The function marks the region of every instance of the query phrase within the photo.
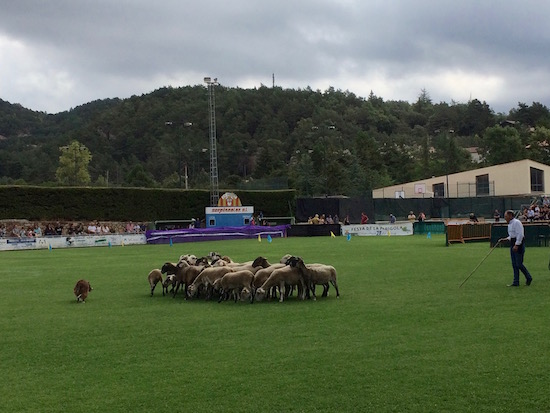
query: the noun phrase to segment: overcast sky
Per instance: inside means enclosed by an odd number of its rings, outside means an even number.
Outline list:
[[[415,101],[424,88],[435,103],[453,101],[463,103],[475,98],[486,102],[497,112],[506,113],[520,102],[550,104],[550,1],[542,0],[281,0],[266,2],[259,0],[0,0],[0,98],[33,110],[57,113],[94,100],[144,94],[165,86],[201,85],[205,76],[217,77],[223,86],[247,88],[272,85],[272,73],[276,85],[285,88],[310,88],[324,90],[331,86],[366,98],[371,91],[385,100]]]

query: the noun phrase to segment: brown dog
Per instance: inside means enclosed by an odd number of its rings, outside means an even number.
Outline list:
[[[74,293],[76,297],[77,302],[82,302],[84,303],[86,298],[87,298],[89,292],[93,290],[93,289],[88,281],[81,279],[76,284],[74,288]]]

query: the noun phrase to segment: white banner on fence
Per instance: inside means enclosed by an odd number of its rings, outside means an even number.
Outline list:
[[[146,239],[145,234],[113,234],[104,236],[92,235],[64,236],[29,238],[0,238],[0,251],[17,250],[60,248],[82,247],[111,246],[133,245],[146,244]]]
[[[352,225],[345,225],[341,226],[342,235],[347,236],[348,234],[362,236],[396,236],[413,235],[413,222],[402,222],[404,223],[386,224],[374,224]]]

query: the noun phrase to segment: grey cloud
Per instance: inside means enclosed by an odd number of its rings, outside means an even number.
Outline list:
[[[444,79],[446,73],[463,73],[478,79],[493,76],[503,81],[504,92],[478,88],[490,105],[506,111],[516,105],[522,95],[550,105],[550,93],[533,82],[548,79],[550,30],[544,19],[550,12],[550,4],[533,1],[437,1],[419,0],[412,2],[392,0],[367,2],[350,0],[293,1],[287,0],[269,3],[246,0],[200,2],[167,0],[156,1],[64,0],[49,3],[26,0],[13,1],[1,0],[0,36],[20,42],[28,48],[29,57],[43,63],[47,70],[65,72],[74,83],[75,93],[63,97],[64,90],[51,90],[63,107],[45,110],[62,110],[93,99],[144,93],[166,85],[154,83],[163,79],[177,79],[195,84],[202,82],[200,76],[193,82],[190,77],[201,73],[217,76],[224,85],[237,86],[245,79],[257,79],[257,84],[269,82],[272,72],[291,87],[316,85],[333,78],[334,86],[365,96],[370,90],[354,90],[360,79],[365,86],[386,79],[385,90],[391,90],[391,83],[399,83],[399,90],[419,90],[427,85],[414,83],[423,78]],[[440,82],[432,85],[431,96],[446,98],[454,86]],[[18,89],[0,84],[0,91],[9,90],[10,95],[0,97],[12,101],[18,101]],[[32,105],[32,95],[27,95],[24,104],[30,108],[43,109]],[[400,97],[380,95],[386,99]],[[409,95],[400,99],[415,99]],[[45,100],[37,95],[36,101]],[[474,79],[473,84],[483,84]]]

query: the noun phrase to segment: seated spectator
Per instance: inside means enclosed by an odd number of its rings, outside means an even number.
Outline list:
[[[421,222],[425,221],[426,220],[426,216],[425,216],[424,212],[420,212],[418,217],[418,221]]]
[[[108,225],[105,223],[100,225],[99,232],[104,235],[110,233],[110,229]]]
[[[389,218],[389,222],[390,224],[394,224],[396,221],[396,217],[392,214],[390,212]]]
[[[48,223],[44,231],[44,235],[47,236],[52,236],[56,235],[56,232],[54,227],[52,223]]]
[[[326,219],[326,223],[329,224],[334,224],[334,223],[333,219],[331,215],[328,215]]]
[[[0,226],[0,238],[2,238],[6,236],[7,230],[5,225],[1,225],[3,226]]]
[[[59,236],[63,235],[63,226],[59,223],[61,222],[57,222],[55,227],[55,231],[56,235],[60,235]]]
[[[469,217],[470,221],[474,223],[478,223],[479,221],[475,214],[473,213],[474,212],[470,213]]]
[[[35,237],[42,237],[43,233],[42,234],[42,230],[39,224],[37,223],[36,223],[33,230],[34,236]]]
[[[350,225],[349,215],[345,215],[347,216],[344,219],[344,225]]]
[[[363,212],[361,214],[361,224],[367,224],[369,219],[367,215]]]
[[[95,223],[91,221],[87,228],[87,233],[93,235],[95,235],[97,232],[97,227]]]
[[[550,206],[550,200],[547,195],[544,195],[542,203],[544,208],[544,206]]]
[[[339,224],[340,223],[339,218],[337,214],[335,214],[333,218],[333,222],[336,224]]]
[[[325,218],[325,214],[322,214],[319,218],[319,224],[325,224],[326,222]]]
[[[134,231],[134,226],[132,221],[129,221],[126,225],[126,232],[129,233],[133,233]]]
[[[83,223],[78,223],[75,229],[76,235],[81,235],[85,233],[85,229]]]
[[[527,220],[529,221],[533,221],[535,217],[535,214],[534,207],[530,207],[527,211]]]
[[[408,215],[407,218],[409,221],[413,221],[416,220],[416,216],[412,210],[411,210]]]
[[[320,219],[318,214],[315,214],[311,221],[312,224],[316,225],[320,223]]]

